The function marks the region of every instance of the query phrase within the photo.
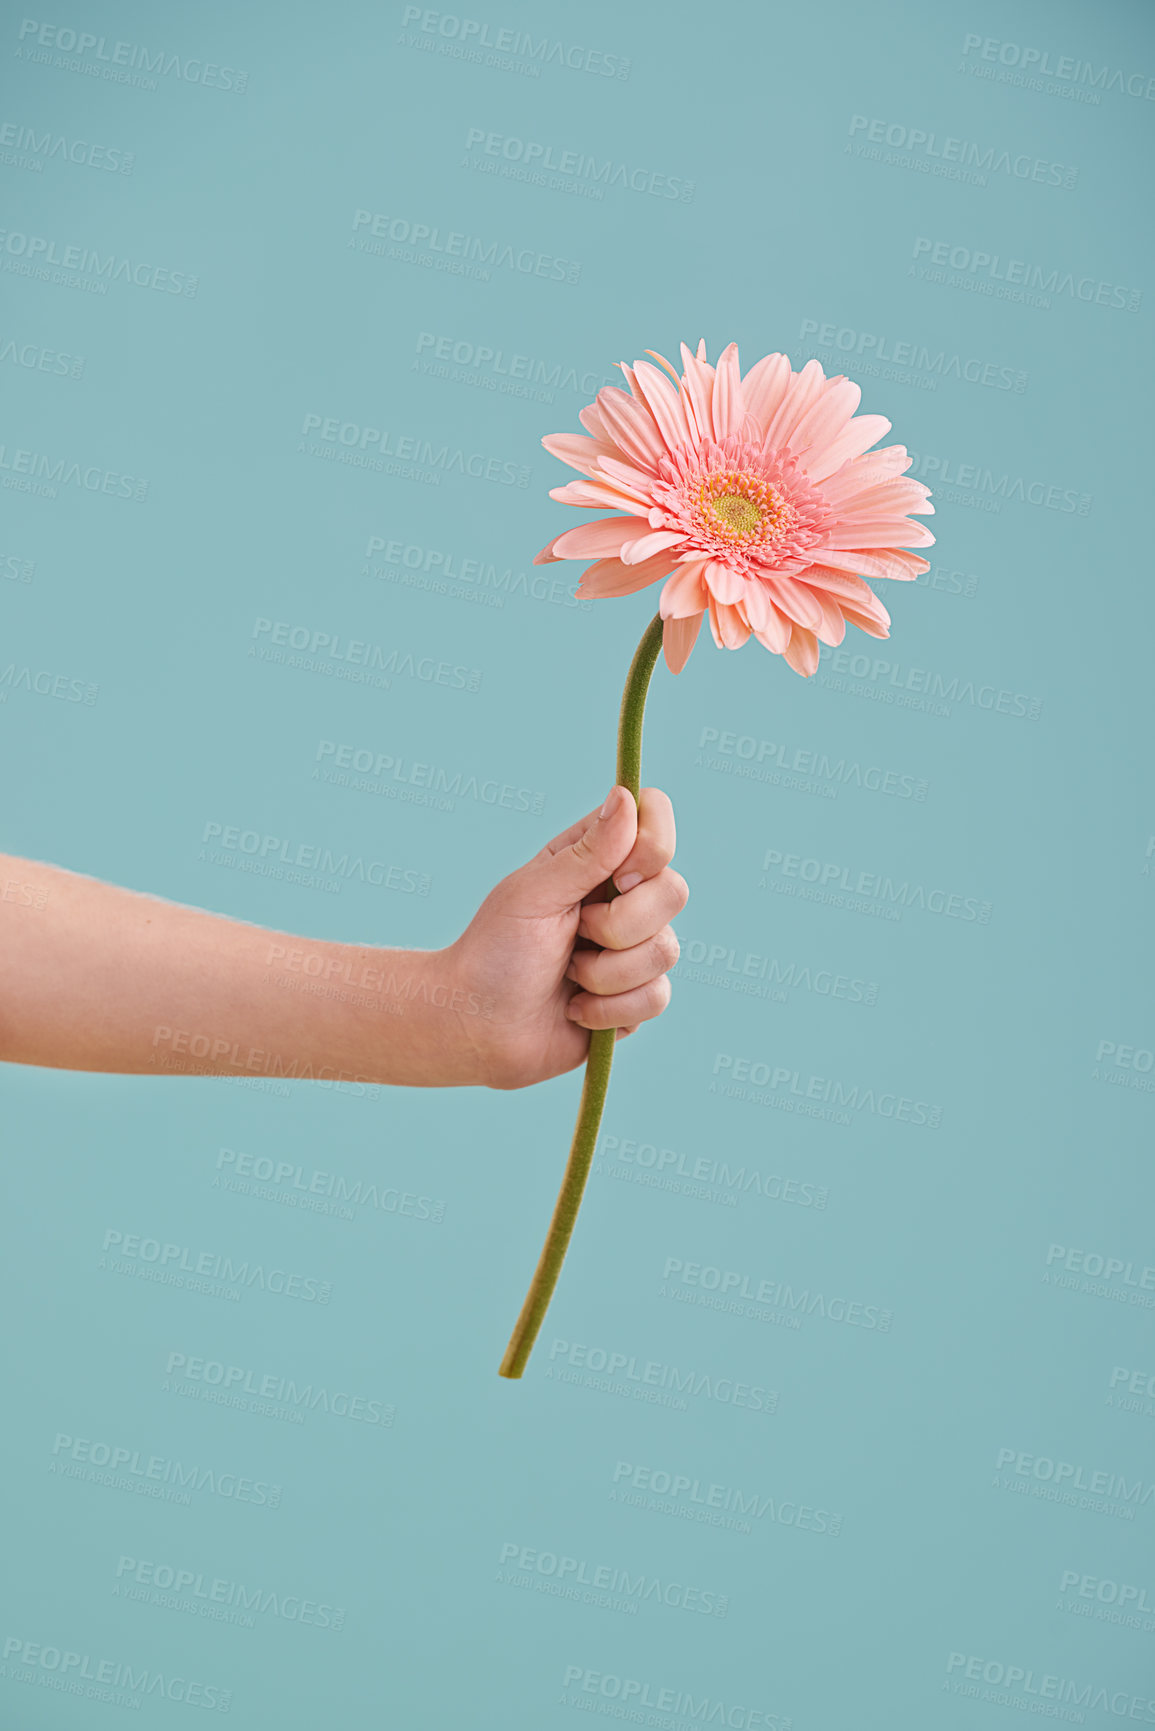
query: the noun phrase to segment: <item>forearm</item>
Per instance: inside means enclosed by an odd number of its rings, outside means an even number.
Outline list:
[[[0,854],[0,1061],[91,1071],[128,1073],[311,1076],[407,1086],[447,1086],[481,1084],[469,1023],[486,1009],[455,982],[452,951],[416,951],[324,942],[269,930],[103,883],[56,867]]]

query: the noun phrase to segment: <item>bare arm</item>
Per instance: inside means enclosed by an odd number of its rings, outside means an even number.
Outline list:
[[[474,1053],[461,1039],[458,1016],[484,1013],[453,980],[445,953],[339,944],[281,933],[118,887],[50,865],[0,854],[0,1061],[83,1070],[150,1074],[299,1075],[411,1086],[450,1086],[480,1082]]]
[[[643,788],[637,801],[619,786],[603,806],[562,831],[491,891],[465,932],[446,949],[426,951],[335,943],[270,930],[104,883],[52,865],[0,854],[0,1061],[81,1070],[144,1074],[268,1075],[414,1086],[524,1087],[574,1069],[588,1056],[590,1029],[615,1028],[626,1034],[666,1009],[678,944],[668,921],[688,899],[685,881],[667,865],[675,846],[670,800],[659,789]],[[607,902],[605,886],[611,875],[622,892]]]

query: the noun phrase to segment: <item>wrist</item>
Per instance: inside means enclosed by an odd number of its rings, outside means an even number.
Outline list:
[[[426,951],[331,945],[331,956],[342,972],[357,980],[357,988],[342,992],[346,1050],[362,1078],[379,1084],[434,1087],[483,1085],[485,1065],[485,1037],[473,1034],[472,1025],[484,1019],[482,999],[463,984],[457,947]]]

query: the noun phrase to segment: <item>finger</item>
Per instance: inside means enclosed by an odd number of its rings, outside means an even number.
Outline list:
[[[578,1024],[591,1030],[634,1026],[658,1016],[666,1009],[672,995],[672,987],[667,977],[663,975],[629,992],[601,998],[581,992],[576,993],[567,1006],[567,1016]]]
[[[626,859],[613,875],[614,885],[625,894],[635,885],[654,876],[668,864],[675,850],[676,836],[673,808],[669,797],[660,789],[647,787],[640,789],[638,797],[638,825],[636,841]]]
[[[652,937],[687,905],[689,891],[685,879],[674,868],[666,867],[656,875],[607,903],[584,903],[577,930],[578,934],[605,948],[620,950],[630,949]]]
[[[627,950],[592,949],[576,951],[564,975],[585,991],[600,996],[621,993],[645,984],[673,967],[680,955],[680,946],[671,926],[667,925],[650,939]]]

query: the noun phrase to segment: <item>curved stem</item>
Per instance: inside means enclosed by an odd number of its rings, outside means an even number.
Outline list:
[[[521,1377],[550,1302],[574,1227],[596,1144],[613,1060],[616,1030],[611,1028],[591,1031],[583,1088],[568,1162],[541,1257],[500,1367],[499,1375],[512,1379]],[[636,650],[624,688],[619,717],[616,784],[628,786],[636,802],[639,794],[643,716],[649,681],[662,646],[663,620],[658,613],[649,625]],[[611,879],[607,885],[607,901],[619,894]]]

